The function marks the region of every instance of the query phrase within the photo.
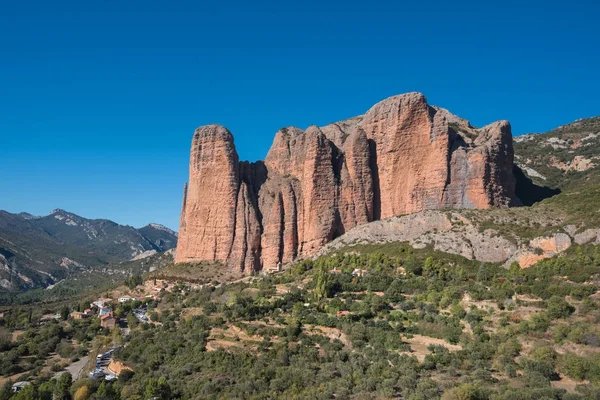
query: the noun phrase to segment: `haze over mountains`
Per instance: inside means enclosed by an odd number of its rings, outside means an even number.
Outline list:
[[[46,216],[37,217],[27,213],[12,214],[5,211],[0,211],[0,284],[3,289],[14,290],[45,286],[93,267],[105,266],[172,249],[176,246],[177,233],[161,225],[151,224],[138,229],[103,219],[88,219],[60,209],[56,209]]]

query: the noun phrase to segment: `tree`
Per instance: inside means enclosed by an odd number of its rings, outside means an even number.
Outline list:
[[[125,284],[128,288],[133,289],[138,286],[143,284],[143,279],[141,275],[137,274],[133,275],[131,275],[126,279]]]
[[[517,278],[522,276],[522,270],[518,262],[514,261],[515,262],[512,262],[509,268],[509,276],[513,278]]]
[[[117,326],[116,325],[112,332],[112,340],[113,346],[117,346],[122,344],[123,339],[122,338],[122,334],[121,329]]]
[[[158,391],[158,384],[156,380],[152,378],[150,378],[146,383],[145,389],[144,392],[144,398],[146,399],[150,399],[156,396],[156,395]]]
[[[323,266],[318,269],[315,279],[316,279],[315,294],[317,301],[319,301],[329,296],[329,291],[331,283],[330,275]]]
[[[148,399],[152,398],[157,397],[161,400],[168,400],[172,397],[171,393],[171,389],[165,377],[161,377],[157,380],[152,378],[147,381],[146,387],[144,393],[144,398]]]
[[[292,338],[296,338],[302,331],[302,325],[300,321],[296,318],[294,317],[290,317],[287,322],[286,332],[288,337]]]
[[[547,303],[547,311],[549,316],[553,319],[566,318],[570,316],[574,311],[574,307],[569,304],[563,297],[557,296],[552,296]]]
[[[32,384],[29,384],[19,391],[16,396],[12,397],[11,396],[11,400],[35,400],[39,399],[36,387]]]
[[[60,314],[62,320],[67,320],[69,315],[70,311],[68,306],[65,306],[61,309]]]
[[[423,268],[421,263],[411,254],[410,253],[404,261],[404,267],[406,271],[416,276],[418,276],[422,275]]]
[[[89,399],[90,393],[88,386],[82,386],[75,392],[73,400],[85,400]]]
[[[54,391],[53,398],[55,400],[70,400],[71,398],[70,392],[70,388],[72,384],[72,377],[69,372],[65,372],[60,375],[57,381]]]
[[[165,377],[160,377],[158,380],[158,395],[161,400],[167,400],[171,399],[172,395],[171,394],[171,389]]]
[[[100,400],[110,400],[115,398],[116,397],[116,393],[114,389],[111,384],[106,382],[107,381],[102,381],[95,394],[94,393],[94,398]]]
[[[0,400],[7,400],[11,397],[12,393],[11,384],[12,386],[12,381],[9,380],[5,382],[5,383],[0,390]]]
[[[40,385],[38,391],[39,399],[42,400],[52,400],[53,398],[53,394],[55,387],[56,383],[56,379],[52,379],[49,381],[45,382]]]
[[[439,266],[431,256],[430,256],[425,259],[425,261],[423,267],[422,273],[424,277],[430,278],[434,277],[437,272]]]
[[[403,282],[399,279],[395,279],[389,286],[385,292],[385,296],[388,301],[394,303],[398,303],[404,301],[403,290]]]

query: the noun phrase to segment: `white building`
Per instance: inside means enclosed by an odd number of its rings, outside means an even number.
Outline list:
[[[131,301],[135,301],[136,299],[135,297],[125,296],[124,297],[120,297],[118,300],[119,303],[125,303]]]
[[[21,391],[24,387],[31,384],[30,382],[24,381],[19,381],[21,382],[17,382],[11,386],[13,387],[11,388],[14,393]]]

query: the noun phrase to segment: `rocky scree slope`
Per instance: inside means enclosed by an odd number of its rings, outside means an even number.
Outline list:
[[[521,204],[515,193],[516,180],[513,171],[513,150],[510,124],[502,120],[479,129],[444,109],[428,105],[421,93],[409,93],[389,98],[375,105],[363,115],[323,127],[312,126],[305,130],[292,127],[280,129],[264,162],[249,163],[239,161],[231,132],[219,125],[202,126],[195,131],[191,148],[189,184],[185,185],[176,262],[217,262],[244,272],[274,269],[280,264],[315,254],[327,243],[357,226],[398,215],[436,209],[484,209]]]

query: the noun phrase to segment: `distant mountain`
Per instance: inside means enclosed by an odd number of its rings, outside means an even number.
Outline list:
[[[162,225],[158,224],[151,223],[146,226],[139,229],[138,230],[144,237],[152,243],[159,248],[168,249],[175,248],[177,243],[177,232],[174,231]]]
[[[118,224],[107,219],[88,219],[60,209],[55,209],[48,216],[37,217],[27,213],[13,214],[0,210],[0,287],[9,290],[19,290],[49,285],[79,272],[134,259],[175,248],[177,241],[177,233],[161,225],[151,224],[139,229]]]

